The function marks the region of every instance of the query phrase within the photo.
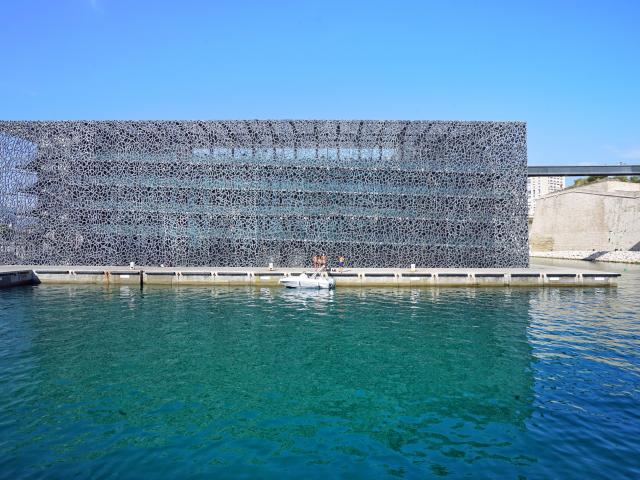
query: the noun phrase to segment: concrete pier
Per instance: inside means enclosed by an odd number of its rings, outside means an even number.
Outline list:
[[[11,267],[0,267],[0,288],[7,287],[17,286],[22,285],[29,285],[34,283],[34,275],[32,270],[28,269],[16,269],[12,270]],[[4,270],[8,268],[10,270]]]
[[[293,268],[269,268],[143,267],[103,266],[97,267],[75,266],[0,266],[0,287],[42,283],[59,283],[133,285],[179,285],[278,286],[280,278],[305,272],[312,273],[313,269]],[[542,266],[533,268],[521,269],[451,269],[353,268],[321,274],[334,278],[337,287],[590,287],[616,286],[620,274],[584,269],[570,269]]]

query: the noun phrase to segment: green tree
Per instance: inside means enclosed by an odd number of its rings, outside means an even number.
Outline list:
[[[625,176],[617,176],[613,177],[601,176],[589,176],[585,178],[579,178],[574,182],[574,186],[581,186],[590,184],[606,178],[609,178],[624,182],[629,182],[640,183],[640,177],[636,176],[629,177]]]

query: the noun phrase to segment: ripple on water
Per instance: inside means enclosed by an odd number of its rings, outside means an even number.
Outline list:
[[[640,475],[639,320],[636,307],[640,273],[629,271],[618,289],[515,289],[349,290],[317,292],[263,288],[106,288],[95,286],[42,286],[5,290],[0,297],[0,477],[13,478],[36,476],[159,476],[211,475],[267,477],[484,476],[584,478]]]

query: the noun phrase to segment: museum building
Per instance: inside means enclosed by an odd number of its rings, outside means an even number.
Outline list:
[[[358,267],[524,267],[528,266],[526,125],[521,122],[321,120],[238,120],[230,121],[0,121],[0,264],[123,265],[133,261],[140,265],[205,266],[310,266],[312,255],[327,254],[331,267],[338,256],[345,256],[348,265]]]

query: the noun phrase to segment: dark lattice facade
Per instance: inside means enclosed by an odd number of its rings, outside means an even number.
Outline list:
[[[309,266],[313,255],[325,253],[333,264],[338,255],[345,255],[348,265],[359,267],[507,267],[525,267],[528,263],[526,184],[526,124],[515,122],[383,121],[250,121],[0,121],[0,263],[22,264],[112,265],[133,262],[142,265],[207,266]]]

